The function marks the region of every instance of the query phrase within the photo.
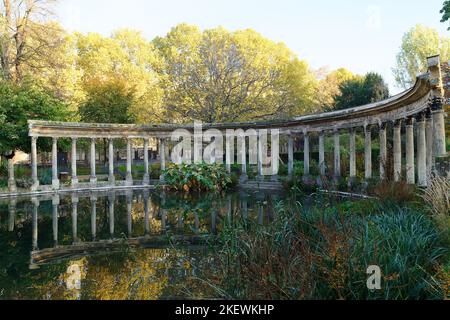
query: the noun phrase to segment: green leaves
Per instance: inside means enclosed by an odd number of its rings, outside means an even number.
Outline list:
[[[173,190],[178,191],[189,192],[193,191],[197,192],[202,191],[216,191],[218,192],[227,189],[232,183],[231,178],[226,171],[223,165],[201,163],[199,164],[184,164],[178,165],[172,164],[163,173],[167,187]]]

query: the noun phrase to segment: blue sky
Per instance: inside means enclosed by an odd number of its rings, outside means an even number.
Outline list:
[[[396,93],[402,90],[395,87],[391,70],[404,33],[418,23],[437,29],[441,34],[450,35],[446,29],[446,25],[439,22],[441,17],[439,13],[443,0],[319,0],[312,1],[295,0],[142,0],[60,0],[56,13],[62,23],[67,29],[85,32],[96,32],[106,35],[119,28],[129,28],[141,30],[148,39],[164,35],[174,26],[183,22],[198,25],[203,29],[216,27],[220,25],[230,30],[250,28],[275,41],[283,42],[301,58],[307,60],[313,70],[327,65],[331,69],[345,67],[353,72],[363,74],[372,70],[382,74],[390,86],[391,93]]]

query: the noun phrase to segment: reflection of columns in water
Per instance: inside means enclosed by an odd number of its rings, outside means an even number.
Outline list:
[[[127,206],[127,224],[128,236],[131,237],[132,235],[132,204],[133,200],[132,196],[132,192],[127,192],[126,196]]]
[[[96,229],[97,229],[96,225],[97,217],[96,210],[97,200],[97,196],[95,195],[91,195],[90,199],[91,205],[91,232],[93,241],[97,240],[96,239]]]
[[[258,223],[259,225],[263,225],[264,221],[264,211],[263,202],[258,202]]]
[[[58,244],[58,207],[60,203],[60,199],[58,195],[54,195],[52,199],[52,221],[53,237],[54,245],[57,246]]]
[[[36,198],[32,198],[33,209],[32,216],[32,250],[34,251],[38,250],[38,211],[40,203],[38,199]]]
[[[161,223],[162,233],[165,234],[166,232],[166,225],[167,215],[167,211],[164,207],[166,203],[166,195],[164,192],[160,195],[161,197]]]
[[[8,230],[9,232],[13,232],[14,231],[15,223],[16,210],[17,200],[14,198],[12,198],[9,203],[8,205],[9,217],[9,221]]]
[[[143,193],[144,209],[144,213],[145,233],[147,236],[150,232],[149,209],[149,203],[150,199],[149,198],[149,194],[148,190],[145,190]]]
[[[216,234],[217,232],[217,210],[214,204],[213,207],[211,209],[211,232],[212,234]]]
[[[73,243],[74,243],[78,242],[77,231],[77,221],[78,209],[78,205],[79,199],[77,195],[72,195],[72,227]]]
[[[115,197],[115,193],[111,193],[108,195],[109,213],[109,229],[111,238],[115,237],[114,236],[114,213]]]
[[[196,212],[194,212],[194,220],[195,232],[198,233],[199,231],[200,226],[198,213]]]
[[[231,226],[232,220],[233,209],[232,206],[232,198],[230,194],[227,198],[227,216],[228,222]]]

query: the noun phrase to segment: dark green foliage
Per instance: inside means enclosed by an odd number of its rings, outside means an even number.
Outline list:
[[[116,123],[125,124],[134,122],[134,118],[131,114],[129,109],[133,103],[133,93],[126,89],[125,84],[119,81],[112,81],[105,83],[97,83],[88,90],[88,97],[86,102],[79,107],[79,112],[82,122],[101,123]]]
[[[356,78],[343,82],[340,86],[340,94],[335,97],[335,103],[334,110],[339,110],[363,105],[383,100],[389,97],[389,91],[387,86],[383,79],[379,74],[373,73],[368,73],[367,75],[361,78]]]
[[[441,21],[443,23],[449,20],[450,18],[450,2],[449,0],[445,0],[443,4],[443,8],[440,11],[441,14],[443,14]],[[450,30],[450,27],[447,29]]]
[[[232,181],[224,166],[219,164],[211,164],[201,163],[199,164],[194,164],[170,165],[163,173],[166,186],[170,189],[177,191],[183,191],[187,192],[192,191],[220,191],[226,189],[231,186]]]
[[[66,105],[43,91],[26,84],[19,86],[5,82],[0,82],[0,126],[3,128],[0,131],[0,153],[4,154],[13,150],[21,150],[25,152],[30,152],[31,140],[28,135],[28,120],[51,120],[60,121],[65,120],[68,115]],[[38,148],[42,151],[49,151],[51,146],[51,139],[38,139]]]

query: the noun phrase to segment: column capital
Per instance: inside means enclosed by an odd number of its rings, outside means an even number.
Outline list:
[[[417,114],[416,113],[415,118],[416,122],[421,122],[425,121],[426,114],[425,112],[421,112]]]
[[[52,137],[53,143],[57,142],[59,138],[60,137]]]
[[[413,126],[414,124],[414,116],[409,116],[411,117],[406,118],[406,126]]]
[[[396,127],[401,127],[403,120],[404,119],[397,119],[392,121],[395,128]]]
[[[80,138],[76,137],[71,137],[72,142],[78,142],[76,141]]]
[[[37,139],[38,141],[38,136],[32,136],[31,139],[33,143],[36,143]]]
[[[379,129],[382,130],[386,130],[387,124],[386,122],[382,122],[380,121],[378,125],[379,125]]]
[[[429,105],[433,113],[434,112],[435,112],[443,110],[443,106],[444,100],[442,97],[434,96],[429,99]]]
[[[427,108],[424,112],[425,112],[425,116],[427,121],[432,120],[432,113],[431,108]]]

